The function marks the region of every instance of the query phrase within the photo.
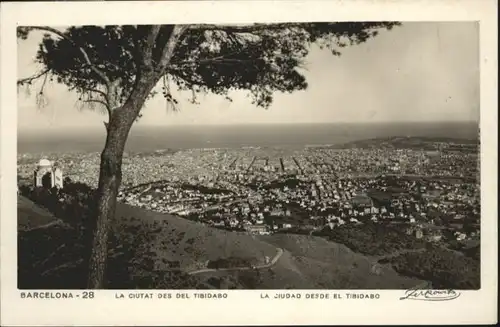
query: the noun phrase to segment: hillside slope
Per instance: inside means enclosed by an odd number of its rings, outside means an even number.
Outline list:
[[[423,282],[415,279],[400,276],[390,267],[374,267],[372,259],[352,251],[344,246],[318,237],[280,234],[268,236],[254,236],[242,233],[224,231],[178,217],[154,212],[118,203],[110,237],[110,244],[107,288],[162,288],[283,289],[397,289],[406,288]],[[88,250],[81,241],[77,241],[77,232],[57,226],[21,233],[18,257],[23,259],[20,263],[19,288],[85,288],[85,275],[84,253]],[[266,257],[271,258],[279,257],[274,265],[261,269],[237,268],[227,271],[209,271],[190,275],[187,273],[203,270],[208,262],[226,258],[238,258],[247,260],[256,266],[266,265]],[[19,222],[42,212],[33,202],[19,201]],[[278,256],[279,249],[283,249],[283,254]],[[53,261],[47,261],[51,256]]]
[[[134,235],[133,231],[140,229],[148,235],[148,244],[145,248],[145,252],[149,253],[155,262],[155,269],[179,268],[184,271],[190,271],[205,268],[207,261],[233,257],[249,259],[257,264],[264,263],[266,256],[271,257],[276,254],[276,247],[245,233],[233,232],[212,228],[201,223],[190,221],[179,217],[146,210],[119,203],[116,212],[116,221],[113,225],[117,235],[123,235],[126,239],[128,235]]]
[[[355,252],[343,245],[326,240],[320,237],[300,235],[281,234],[270,236],[263,236],[262,239],[274,245],[285,249],[289,254],[275,270],[278,276],[282,269],[285,276],[285,270],[300,273],[302,279],[308,281],[308,288],[358,289],[398,289],[407,288],[422,283],[421,280],[400,276],[391,267],[379,265],[371,258]],[[292,284],[294,288],[299,287]]]
[[[49,224],[56,224],[61,221],[53,215],[47,210],[42,208],[27,198],[23,196],[19,195],[18,198],[17,213],[18,211],[18,229],[21,231],[28,230],[48,225]]]
[[[205,282],[216,287],[231,288],[284,289],[404,289],[421,284],[422,280],[400,276],[389,266],[376,265],[374,260],[366,256],[354,252],[343,245],[328,241],[322,238],[301,235],[281,234],[276,234],[271,236],[259,236],[259,239],[280,248],[284,249],[283,255],[271,269],[264,269],[256,271],[241,271],[208,273],[198,277],[203,277]]]
[[[285,251],[273,267],[259,270],[241,270],[209,272],[196,275],[196,278],[215,288],[243,288],[280,289],[287,288],[318,289],[322,288],[341,289],[403,289],[422,283],[421,280],[400,276],[390,266],[374,265],[374,260],[366,256],[354,252],[343,245],[328,241],[323,238],[300,235],[278,234],[267,236],[252,236],[244,233],[230,232],[216,229],[178,217],[153,212],[121,204],[117,208],[117,219],[134,225],[143,222],[147,224],[151,238],[147,252],[151,253],[156,269],[168,269],[166,262],[179,261],[181,270],[190,271],[204,268],[207,260],[214,260],[231,257],[253,258],[258,260],[258,264],[264,264],[265,255],[273,259],[279,247]]]

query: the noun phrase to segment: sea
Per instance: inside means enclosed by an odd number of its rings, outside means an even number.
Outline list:
[[[302,124],[281,124],[204,126],[134,126],[131,131],[126,146],[126,152],[146,152],[165,149],[216,148],[268,147],[298,148],[306,146],[320,146],[338,144],[367,139],[398,136],[407,137],[415,136],[438,137],[446,137],[466,139],[477,139],[479,134],[479,124],[470,122],[434,122],[430,123],[364,123],[360,124],[348,123]],[[104,126],[100,129],[57,131],[50,130],[34,132],[18,132],[18,153],[32,153],[99,152],[103,149],[105,139]]]

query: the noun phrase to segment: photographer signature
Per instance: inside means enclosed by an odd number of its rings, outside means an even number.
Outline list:
[[[401,297],[400,296],[400,300],[409,300],[432,301],[447,301],[455,299],[459,297],[460,293],[454,290],[448,289],[440,290],[432,289],[430,284],[424,284],[426,285],[421,285],[405,291],[405,296]]]

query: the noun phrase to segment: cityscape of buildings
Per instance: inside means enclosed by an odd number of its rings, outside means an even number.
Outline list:
[[[432,241],[441,241],[444,229],[453,231],[453,236],[458,242],[479,239],[480,203],[479,170],[477,145],[430,142],[423,148],[398,148],[387,146],[360,148],[307,147],[302,149],[286,149],[249,147],[238,149],[194,149],[125,156],[123,160],[123,182],[118,198],[122,202],[150,210],[177,215],[215,227],[261,234],[291,231],[309,233],[327,228],[333,229],[346,224],[362,224],[368,222],[403,225],[409,234]],[[97,188],[99,165],[99,154],[67,155],[57,156],[57,164],[64,168],[64,174],[72,180]],[[18,159],[18,172],[21,178],[33,175],[33,162],[40,157],[21,155]]]

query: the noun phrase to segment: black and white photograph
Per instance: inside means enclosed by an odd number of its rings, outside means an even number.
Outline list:
[[[361,302],[371,316],[391,300],[405,308],[435,303],[445,309],[492,287],[491,269],[484,266],[486,246],[497,244],[490,238],[497,220],[494,207],[484,205],[496,177],[485,177],[484,167],[492,167],[492,132],[496,133],[496,114],[485,113],[484,64],[498,59],[484,56],[484,25],[473,19],[422,20],[370,18],[353,19],[275,19],[201,19],[201,11],[182,19],[157,18],[149,20],[103,19],[103,10],[93,10],[97,18],[76,20],[16,20],[10,39],[14,44],[9,81],[14,107],[2,102],[2,125],[15,139],[1,143],[13,146],[12,158],[2,157],[2,207],[12,202],[12,217],[2,216],[2,227],[7,219],[16,227],[15,245],[10,245],[2,232],[2,255],[14,248],[10,281],[15,279],[16,301],[53,307],[47,301],[73,307],[77,301],[110,312],[127,301],[145,308],[150,302],[169,311],[198,311],[188,303],[214,308],[245,299],[232,297],[247,291],[248,308],[268,306],[260,317],[280,309],[283,315],[304,301],[318,309],[342,303],[354,310]],[[140,4],[114,2],[104,6],[138,11]],[[63,11],[83,4],[56,4]],[[9,125],[4,119],[17,116]],[[7,160],[14,168],[6,171]]]
[[[19,27],[18,60],[19,78],[18,160],[19,288],[216,289],[406,289],[423,283],[435,288],[480,289],[479,80],[478,24],[474,22],[415,23],[385,22],[330,22],[234,25],[203,25]]]

